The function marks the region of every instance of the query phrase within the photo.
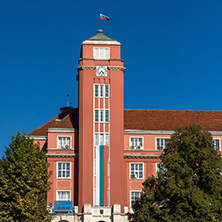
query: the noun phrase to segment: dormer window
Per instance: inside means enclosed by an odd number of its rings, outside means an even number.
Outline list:
[[[106,60],[110,59],[110,48],[105,48],[97,47],[99,48],[94,48],[94,59],[101,60]]]

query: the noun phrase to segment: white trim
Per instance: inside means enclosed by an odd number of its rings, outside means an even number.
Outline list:
[[[72,166],[72,162],[66,161],[60,161],[56,162],[56,178],[59,179],[63,179],[61,180],[66,179],[71,179],[71,177],[72,169],[71,171]],[[70,165],[70,176],[68,177],[58,177],[58,164],[60,163],[64,164],[69,163]]]
[[[130,168],[129,173],[130,171],[129,178],[131,180],[143,180],[144,178],[144,162],[130,162]],[[131,179],[131,174],[132,176],[131,169],[131,165],[134,164],[142,164],[142,178],[139,178]],[[138,171],[139,173],[139,170]]]
[[[81,44],[92,45],[121,45],[121,43],[115,40],[111,41],[112,40],[108,41],[104,41],[100,40],[102,41],[92,40],[86,40]]]
[[[32,138],[30,139],[39,140],[47,140],[47,136],[34,136],[30,135],[30,137],[28,134],[28,137]]]
[[[71,190],[56,190],[56,200],[59,201],[58,196],[58,192],[69,192],[70,194],[70,200],[66,200],[69,201],[71,201],[72,200],[71,195]]]
[[[78,129],[70,128],[48,128],[47,132],[53,133],[51,132],[62,133],[72,133],[78,131]]]
[[[168,134],[170,135],[174,133],[176,131],[166,130],[137,130],[125,129],[124,132],[124,134],[161,134],[159,135],[163,134],[167,135]]]
[[[170,137],[155,137],[155,150],[160,151],[164,151],[162,150],[157,149],[157,139],[170,139]],[[165,146],[164,150],[166,148]]]

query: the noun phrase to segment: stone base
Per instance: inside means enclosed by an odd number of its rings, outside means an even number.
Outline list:
[[[56,214],[56,215],[52,221],[53,222],[102,222],[128,222],[127,211],[128,213],[128,207],[124,207],[124,213],[125,214],[121,213],[121,207],[119,204],[115,204],[111,207],[93,207],[89,204],[84,204],[83,211],[82,213],[78,213],[78,208],[76,205],[74,208],[74,212],[70,213],[62,214],[63,213]]]

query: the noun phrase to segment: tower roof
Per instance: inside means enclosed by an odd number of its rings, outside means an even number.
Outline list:
[[[99,29],[97,32],[97,34],[93,36],[92,37],[87,39],[87,40],[100,41],[117,41],[109,37],[104,34],[102,29]]]
[[[111,45],[122,45],[118,41],[109,37],[104,34],[102,29],[99,29],[97,32],[97,34],[87,39],[82,43],[85,44],[94,44],[98,45],[96,44]]]

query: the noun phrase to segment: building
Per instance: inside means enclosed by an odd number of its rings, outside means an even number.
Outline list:
[[[29,134],[40,143],[41,148],[47,153],[47,158],[50,165],[49,170],[54,171],[51,179],[52,187],[47,196],[47,202],[53,204],[53,209],[58,212],[55,221],[127,221],[126,213],[130,211],[131,206],[135,199],[140,196],[143,181],[148,177],[155,174],[158,169],[159,155],[166,146],[166,141],[176,128],[195,123],[201,125],[203,129],[213,133],[215,148],[221,152],[222,124],[222,111],[175,111],[153,110],[124,110],[123,103],[123,79],[125,68],[121,56],[121,43],[107,36],[99,29],[96,35],[82,42],[77,78],[79,89],[78,97],[79,101],[78,108],[66,107],[61,108],[61,113]]]

